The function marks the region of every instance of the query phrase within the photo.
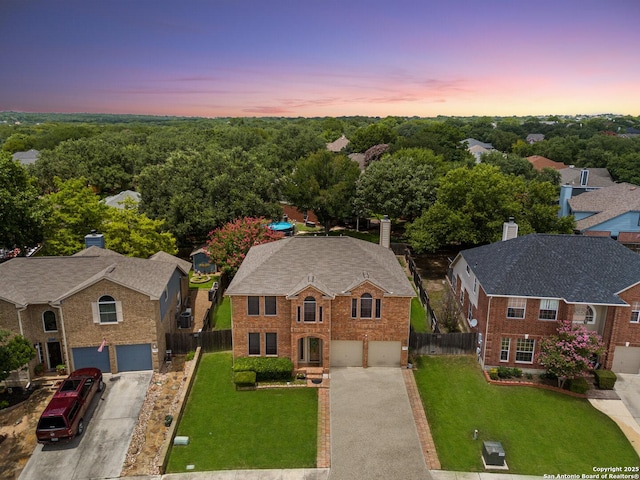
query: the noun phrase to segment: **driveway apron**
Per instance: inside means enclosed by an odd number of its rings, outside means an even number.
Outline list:
[[[431,479],[422,453],[413,415],[400,368],[331,368],[331,370],[330,379],[331,459],[330,480],[381,479],[401,478],[406,479]]]

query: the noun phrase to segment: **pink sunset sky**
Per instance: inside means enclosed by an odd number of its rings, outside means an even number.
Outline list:
[[[640,115],[640,0],[439,0],[286,0],[170,0],[2,0],[0,14],[0,110],[36,112],[76,112],[200,116],[431,116],[593,114],[602,113]]]

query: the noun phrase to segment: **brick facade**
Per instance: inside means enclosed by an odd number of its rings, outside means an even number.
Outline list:
[[[321,365],[326,372],[330,367],[331,340],[352,340],[363,341],[363,367],[368,365],[368,341],[395,341],[401,343],[401,365],[406,366],[408,358],[408,352],[406,348],[408,344],[411,298],[385,296],[383,290],[367,281],[346,295],[331,297],[312,287],[307,287],[291,298],[280,296],[276,297],[277,312],[275,316],[264,315],[264,297],[260,297],[260,315],[254,316],[248,315],[248,296],[231,296],[233,326],[233,349],[234,357],[249,355],[249,333],[260,333],[260,355],[264,357],[265,333],[277,333],[277,355],[291,358],[296,370],[304,365],[299,358],[299,340],[308,337],[321,339],[322,358]],[[298,310],[304,316],[304,301],[308,296],[316,299],[316,322],[306,322],[298,318]],[[372,318],[363,318],[359,317],[360,299],[365,292],[372,296]],[[352,318],[352,299],[358,299],[358,318]],[[376,300],[380,300],[380,318],[375,318]],[[322,321],[319,321],[320,308],[322,308]]]

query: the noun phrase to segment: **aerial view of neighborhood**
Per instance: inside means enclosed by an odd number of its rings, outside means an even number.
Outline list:
[[[640,96],[640,67],[620,47],[640,42],[640,3],[622,0],[615,11],[596,1],[538,1],[536,7],[509,1],[396,2],[210,2],[23,2],[9,0],[0,31],[0,63],[13,66],[0,74],[0,395],[0,478],[10,480],[109,479],[170,480],[427,480],[640,479]]]

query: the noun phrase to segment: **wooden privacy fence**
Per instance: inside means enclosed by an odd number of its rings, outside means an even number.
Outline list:
[[[185,354],[200,347],[203,352],[212,352],[230,350],[232,349],[232,336],[230,328],[229,330],[202,331],[200,332],[178,332],[166,334],[166,349],[171,351],[174,354]]]
[[[409,347],[412,353],[418,355],[460,354],[475,354],[478,346],[478,334],[473,332],[471,333],[448,333],[444,334],[434,333],[417,333],[412,331],[410,334]]]

